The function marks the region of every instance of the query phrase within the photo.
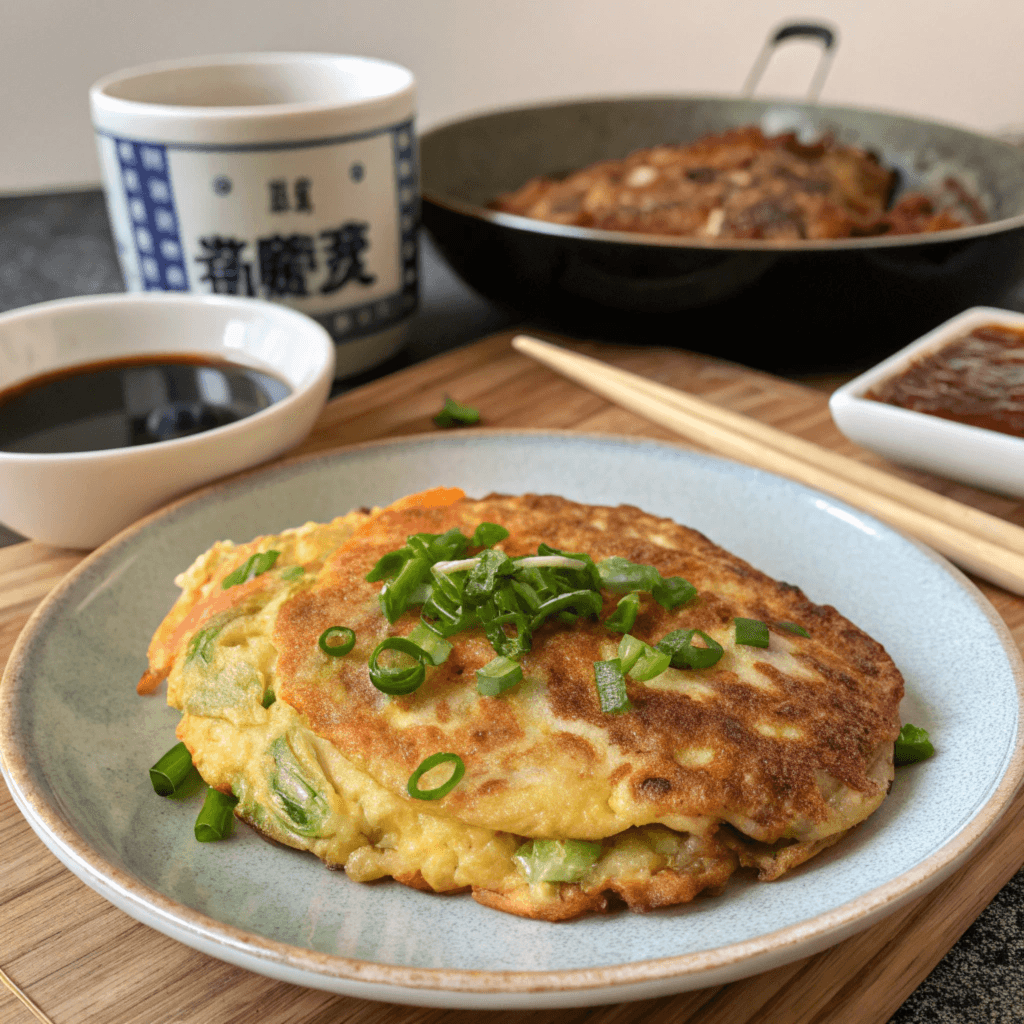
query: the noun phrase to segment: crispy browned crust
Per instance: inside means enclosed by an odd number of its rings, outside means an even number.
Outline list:
[[[726,828],[721,834],[722,841],[736,852],[741,867],[757,868],[759,881],[773,881],[839,841],[851,830],[845,830],[821,839],[804,842],[784,842],[773,845],[758,842]]]
[[[648,600],[632,632],[652,644],[675,628],[722,630],[737,616],[801,624],[812,636],[792,646],[799,672],[786,672],[765,653],[754,665],[757,684],[719,667],[691,673],[714,697],[697,701],[687,692],[629,683],[632,712],[614,717],[601,712],[591,670],[609,636],[599,623],[582,620],[570,629],[546,625],[535,633],[533,651],[523,659],[524,671],[545,674],[550,717],[598,729],[606,741],[598,749],[580,735],[545,738],[544,757],[556,748],[585,775],[603,771],[608,750],[625,760],[633,799],[663,814],[720,816],[731,807],[764,842],[780,838],[796,819],[825,822],[832,812],[820,787],[820,772],[873,799],[885,795],[868,773],[872,752],[898,734],[902,678],[882,647],[832,608],[811,603],[796,586],[775,581],[692,530],[629,506],[603,508],[581,505],[555,496],[493,497],[432,509],[380,514],[374,532],[346,546],[327,565],[319,582],[282,605],[275,634],[278,695],[306,716],[311,728],[379,777],[382,770],[404,780],[424,758],[440,749],[458,753],[467,765],[466,777],[444,802],[449,813],[481,825],[473,810],[507,776],[506,759],[541,756],[534,737],[524,734],[524,718],[515,690],[496,698],[474,699],[461,715],[451,716],[449,702],[458,700],[493,653],[480,633],[476,644],[461,639],[446,662],[432,671],[430,684],[392,704],[414,716],[401,728],[382,717],[382,695],[370,684],[365,662],[383,635],[408,633],[418,619],[418,608],[389,628],[377,609],[380,586],[363,578],[380,557],[416,532],[441,533],[456,525],[469,534],[481,520],[501,523],[513,532],[503,548],[511,555],[535,552],[540,541],[565,550],[588,551],[596,560],[613,554],[658,567],[663,576],[682,575],[698,587],[700,600],[669,613]],[[319,633],[338,621],[350,625],[360,639],[354,654],[325,669],[315,663]],[[715,750],[713,764],[694,767],[680,763],[675,753],[686,744]],[[762,732],[764,724],[800,728],[802,739],[780,739]],[[792,634],[772,624],[778,645],[794,640]]]
[[[720,894],[737,866],[734,858],[721,858],[713,862],[698,873],[666,869],[647,878],[635,879],[612,878],[607,884],[606,889],[617,893],[626,903],[632,912],[646,912],[663,907],[691,901],[701,893]]]
[[[508,892],[498,892],[477,887],[473,889],[473,898],[483,905],[519,916],[554,922],[573,919],[588,913],[602,913],[608,910],[608,900],[601,892],[585,893],[576,884],[560,883],[555,898],[542,902],[531,901],[528,889],[519,889]]]

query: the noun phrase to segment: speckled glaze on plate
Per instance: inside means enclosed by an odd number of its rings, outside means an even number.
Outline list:
[[[284,465],[208,489],[134,526],[89,557],[40,606],[17,643],[0,689],[0,756],[14,799],[42,840],[79,877],[130,915],[200,950],[275,978],[365,998],[420,1005],[491,1009],[572,1006],[646,998],[735,980],[814,953],[866,926],[946,878],[997,819],[1024,776],[1020,728],[1024,667],[1003,622],[975,587],[940,557],[850,507],[778,477],[652,441],[551,433],[470,431],[374,443]],[[699,529],[772,575],[801,585],[813,601],[833,604],[887,647],[907,679],[904,719],[929,728],[939,752],[933,760],[900,771],[883,808],[840,844],[773,885],[735,878],[722,896],[640,916],[625,911],[560,924],[524,920],[483,908],[468,896],[434,897],[391,883],[355,884],[308,855],[264,843],[243,825],[229,842],[198,845],[191,834],[198,803],[161,800],[150,788],[146,769],[171,744],[178,714],[156,698],[134,693],[149,637],[176,596],[172,577],[217,538],[240,541],[438,484],[460,485],[469,493],[540,491],[599,504],[632,503]]]

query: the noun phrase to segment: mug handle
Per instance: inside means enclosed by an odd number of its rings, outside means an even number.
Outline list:
[[[742,87],[741,95],[747,98],[751,97],[778,45],[788,39],[797,38],[814,39],[822,45],[822,54],[807,92],[807,102],[816,103],[829,71],[838,43],[838,31],[835,27],[822,23],[796,22],[783,24],[770,34],[757,57]]]

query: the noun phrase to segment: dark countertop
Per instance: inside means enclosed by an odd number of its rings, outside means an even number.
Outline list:
[[[21,197],[0,197],[0,311],[51,299],[124,290],[100,190]],[[1024,1021],[1024,872],[1020,870],[923,983],[891,1018],[890,1024],[1020,1024]],[[396,357],[366,374],[335,386],[336,393],[524,321],[512,310],[500,308],[472,291],[453,274],[425,236],[422,247],[420,308],[412,324],[408,346]],[[0,526],[0,545],[16,542],[21,538]],[[1022,304],[1012,300],[1010,307],[1020,309]]]

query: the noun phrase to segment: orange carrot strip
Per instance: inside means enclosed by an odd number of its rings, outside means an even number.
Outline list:
[[[413,509],[420,509],[449,506],[464,498],[466,494],[461,488],[440,486],[402,497],[390,505],[387,509],[397,511]]]

